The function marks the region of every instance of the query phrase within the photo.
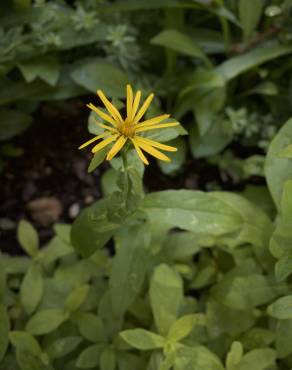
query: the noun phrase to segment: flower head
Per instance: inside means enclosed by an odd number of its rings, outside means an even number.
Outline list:
[[[118,110],[105,96],[101,90],[96,91],[108,112],[106,113],[91,103],[86,105],[107,123],[107,125],[97,121],[95,122],[106,131],[101,134],[88,141],[79,147],[79,150],[98,140],[102,139],[98,144],[93,147],[92,153],[95,153],[112,144],[107,154],[106,159],[111,160],[124,146],[129,141],[132,143],[142,161],[148,165],[149,163],[143,152],[145,152],[163,161],[170,161],[170,158],[168,157],[158,149],[172,152],[178,150],[174,147],[165,145],[146,137],[142,136],[144,132],[178,125],[178,122],[166,123],[160,123],[170,117],[167,113],[141,122],[141,120],[147,110],[153,99],[154,95],[150,94],[139,109],[141,97],[141,90],[134,95],[131,86],[127,84],[126,118],[123,118]]]

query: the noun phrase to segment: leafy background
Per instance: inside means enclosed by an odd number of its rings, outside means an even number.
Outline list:
[[[55,222],[68,220],[55,204],[55,215],[47,211],[48,206],[35,205],[35,214],[47,214],[45,222],[25,211],[11,215],[7,210],[4,190],[1,223],[1,236],[8,232],[17,238],[21,251],[2,242],[0,261],[0,369],[41,370],[65,369],[138,370],[255,370],[290,369],[292,365],[291,224],[292,131],[291,112],[291,1],[237,0],[162,0],[70,1],[16,0],[0,4],[0,106],[1,181],[11,187],[8,174],[21,171],[29,147],[41,142],[34,156],[40,159],[46,158],[46,135],[36,135],[44,126],[53,131],[52,137],[71,147],[71,151],[52,146],[59,156],[52,159],[60,165],[58,182],[65,180],[66,162],[75,166],[72,154],[85,134],[87,119],[89,132],[95,133],[91,117],[82,107],[100,87],[122,110],[125,85],[128,81],[145,93],[156,92],[156,97],[149,116],[166,111],[182,123],[179,131],[169,130],[158,138],[162,141],[170,140],[179,147],[170,164],[154,163],[145,171],[145,187],[141,179],[145,170],[131,151],[125,173],[119,158],[96,169],[96,177],[84,177],[74,191],[79,193],[86,182],[99,190],[92,194],[100,199],[77,215],[79,210],[72,215],[73,225]],[[95,155],[88,167],[91,174],[100,164],[100,158]],[[34,200],[35,195],[32,191],[27,198]],[[53,234],[47,231],[53,222]],[[24,216],[34,222],[20,220]],[[32,170],[27,176],[35,178]]]

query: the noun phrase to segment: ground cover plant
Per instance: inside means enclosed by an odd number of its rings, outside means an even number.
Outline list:
[[[61,211],[45,225],[25,211],[16,215],[1,214],[1,236],[0,273],[0,370],[76,370],[80,369],[125,370],[283,370],[292,368],[292,311],[291,274],[292,165],[291,70],[291,1],[240,0],[236,1],[187,0],[53,1],[14,0],[0,6],[1,27],[0,38],[0,127],[2,178],[10,184],[11,168],[26,158],[28,148],[23,143],[30,137],[29,146],[37,142],[45,143],[46,137],[34,135],[37,126],[71,125],[58,129],[53,141],[75,128],[78,140],[66,139],[72,151],[63,158],[64,148],[57,145],[51,147],[60,153],[57,161],[66,193],[66,162],[73,166],[75,152],[83,158],[92,177],[84,177],[77,189],[80,194],[88,184],[102,192],[69,221]],[[12,223],[11,231],[22,251],[6,248],[5,229]],[[45,151],[34,151],[42,160]],[[2,193],[4,206],[10,202]]]

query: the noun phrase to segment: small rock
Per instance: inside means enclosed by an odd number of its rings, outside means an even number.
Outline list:
[[[37,222],[43,226],[48,226],[58,221],[62,212],[62,206],[59,200],[54,197],[42,197],[29,202],[27,205],[27,207],[31,214],[31,217]]]
[[[78,203],[75,203],[73,204],[69,207],[68,214],[71,219],[73,219],[77,217],[80,212],[80,207]]]
[[[87,195],[84,199],[84,203],[87,205],[92,204],[94,201],[94,197],[91,195]]]

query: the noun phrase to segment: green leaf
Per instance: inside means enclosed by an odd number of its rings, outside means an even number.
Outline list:
[[[18,240],[23,249],[32,257],[33,257],[37,254],[39,246],[39,240],[38,235],[34,227],[28,222],[24,220],[21,220],[18,226],[17,234]]]
[[[149,219],[152,223],[163,223],[173,227],[178,227],[182,229],[192,231],[201,234],[216,235],[220,235],[233,232],[237,230],[241,227],[241,219],[237,211],[221,200],[217,199],[210,193],[206,193],[198,191],[184,190],[169,190],[167,191],[154,192],[146,195],[142,204],[145,211],[148,215]]]
[[[185,140],[180,137],[172,141],[168,142],[168,145],[173,146],[177,148],[177,152],[171,152],[167,154],[168,156],[171,160],[171,162],[158,161],[158,164],[161,170],[164,174],[171,175],[176,173],[183,165],[185,161],[187,153],[187,148]]]
[[[99,362],[100,356],[103,346],[104,345],[97,344],[90,346],[83,350],[80,354],[77,360],[76,364],[78,368],[85,369],[95,368],[98,364]]]
[[[10,325],[9,318],[5,307],[1,304],[0,305],[0,362],[3,359],[7,350],[9,342],[8,333],[9,335]]]
[[[243,73],[264,63],[277,58],[284,55],[290,54],[292,51],[292,45],[281,45],[277,43],[270,42],[256,48],[242,55],[231,58],[224,62],[216,68],[216,71],[224,77],[226,81],[229,81]]]
[[[280,209],[282,193],[284,185],[286,181],[292,178],[292,161],[289,159],[280,157],[279,154],[284,149],[292,142],[292,118],[283,125],[271,142],[268,151],[266,158],[265,167],[265,171],[267,183],[272,196],[275,203],[278,209]]]
[[[78,287],[71,292],[67,298],[65,304],[65,310],[66,310],[70,313],[72,313],[80,308],[81,305],[83,304],[87,297],[89,290],[89,285],[84,285],[79,287]]]
[[[244,39],[247,40],[252,36],[258,24],[261,17],[264,5],[264,1],[262,0],[247,1],[245,0],[239,0],[239,17],[243,32]]]
[[[39,77],[46,82],[52,86],[55,86],[58,80],[60,73],[60,66],[58,58],[54,56],[38,56],[37,58],[24,61],[18,64],[18,66],[22,73],[26,81],[29,83],[33,81],[38,77]]]
[[[203,346],[197,346],[193,347],[181,346],[177,351],[174,369],[177,370],[225,370],[221,363],[218,357],[205,347]]]
[[[243,346],[246,350],[250,350],[260,348],[264,348],[268,347],[274,342],[275,338],[274,332],[271,331],[267,329],[258,327],[253,327],[249,329],[249,330],[245,332],[241,338],[241,343],[242,341]]]
[[[59,309],[48,309],[37,312],[34,316],[31,317],[26,326],[26,331],[33,335],[42,335],[50,333],[56,329],[68,318],[68,314],[65,314],[63,310]]]
[[[82,342],[82,338],[79,336],[69,336],[67,337],[59,338],[54,341],[50,344],[46,350],[46,352],[50,358],[55,359],[61,358],[67,355],[75,350],[79,345]]]
[[[75,82],[90,91],[94,93],[99,89],[103,90],[106,95],[113,97],[124,97],[126,85],[128,81],[127,75],[123,72],[117,67],[113,66],[107,62],[104,62],[100,60],[95,60],[97,61],[86,62],[79,66],[75,68],[71,74],[71,76]]]
[[[117,360],[116,355],[113,349],[109,348],[106,348],[106,349],[102,351],[100,358],[99,364],[100,366],[100,370],[115,370],[116,368],[116,364]]]
[[[104,325],[101,319],[97,316],[91,313],[90,313],[83,312],[78,315],[77,320],[77,324],[79,328],[81,335],[89,341],[94,343],[97,342],[101,342],[105,341],[105,330]]]
[[[268,307],[268,313],[269,315],[278,319],[292,319],[292,294],[288,296],[282,297],[278,299]]]
[[[287,158],[292,159],[292,144],[290,144],[288,145],[279,152],[279,157],[282,158]]]
[[[288,320],[280,320],[277,322],[276,331],[276,345],[277,357],[280,358],[284,358],[292,353],[292,349],[291,345],[292,339],[292,319]]]
[[[117,240],[119,248],[113,260],[111,273],[110,276],[109,289],[113,311],[118,315],[123,315],[125,312],[138,296],[141,290],[145,277],[150,257],[148,248],[150,241],[150,236],[147,227],[141,226],[142,227],[136,226],[133,227],[123,228],[118,235]]]
[[[41,348],[37,340],[30,334],[26,332],[22,331],[12,331],[9,333],[9,337],[12,344],[18,351],[27,352],[32,354],[36,356],[40,356],[42,352]]]
[[[282,257],[276,264],[275,267],[275,275],[278,282],[282,281],[288,277],[292,272],[292,256],[290,255]]]
[[[241,343],[236,341],[232,343],[230,350],[227,355],[226,360],[226,369],[229,370],[235,370],[240,362],[242,358],[243,354],[243,348]]]
[[[74,253],[74,249],[69,244],[58,237],[53,237],[49,242],[46,247],[43,248],[39,251],[38,256],[38,261],[40,261],[43,265],[47,266],[55,262],[59,259]]]
[[[94,154],[93,158],[92,158],[88,168],[88,173],[92,173],[105,159],[105,157],[108,151],[108,147],[106,147],[102,149],[101,150]]]
[[[17,351],[16,354],[17,361],[18,365],[21,370],[51,370],[51,368],[44,364],[41,359],[35,356],[35,355],[28,352]]]
[[[166,29],[161,32],[150,40],[152,44],[162,46],[180,53],[197,58],[201,59],[208,63],[208,59],[202,51],[191,38],[187,35],[177,30],[171,29]]]
[[[120,336],[131,346],[140,350],[149,350],[154,349],[163,348],[165,344],[165,339],[161,336],[144,329],[130,329],[124,331],[120,333]]]
[[[179,275],[171,268],[165,264],[161,264],[155,268],[150,284],[150,288],[149,293],[151,306],[154,317],[155,323],[159,333],[164,336],[167,335],[170,328],[177,319],[178,311],[182,303],[183,295],[183,290],[182,281]]]
[[[42,270],[38,264],[34,263],[29,268],[22,282],[20,289],[20,293],[21,303],[26,313],[30,315],[35,311],[41,300],[43,295],[43,283]]]
[[[32,117],[26,113],[15,110],[1,109],[0,112],[0,141],[5,140],[11,139],[13,137],[22,133],[29,127],[32,122]]]
[[[238,370],[265,370],[269,368],[273,368],[275,366],[276,354],[275,350],[269,348],[266,348],[262,349],[256,349],[249,352],[243,356],[243,358],[238,367]]]
[[[204,315],[200,314],[190,314],[192,315],[187,315],[183,316],[176,321],[171,327],[168,334],[167,339],[168,341],[173,342],[178,342],[182,339],[186,337],[190,334],[192,330],[195,325],[204,325],[205,321],[204,319]]]

